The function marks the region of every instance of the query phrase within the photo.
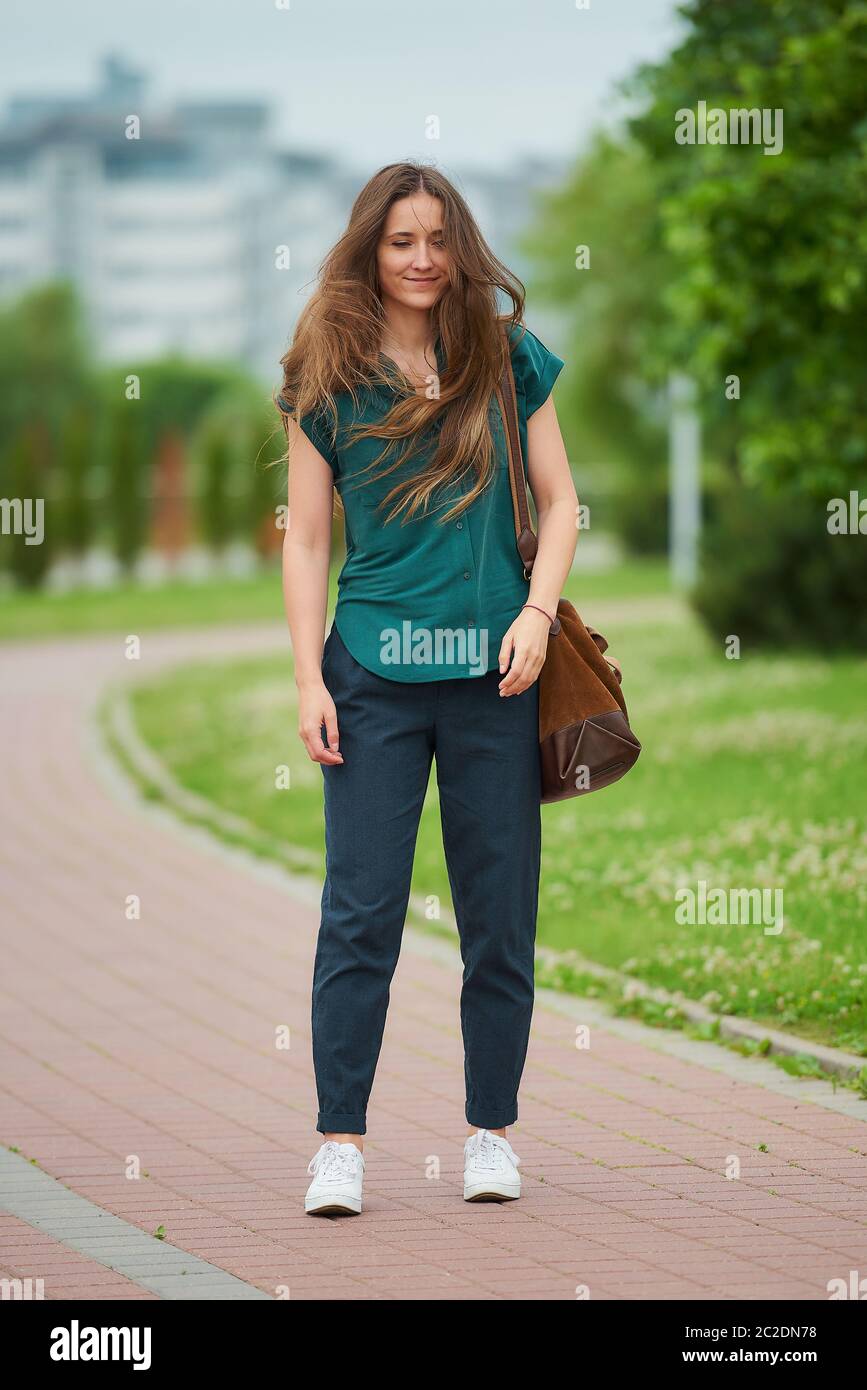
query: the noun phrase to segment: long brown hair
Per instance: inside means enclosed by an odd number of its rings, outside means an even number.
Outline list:
[[[383,499],[387,522],[402,514],[402,522],[427,511],[435,490],[474,474],[473,485],[441,519],[444,523],[467,508],[489,482],[495,469],[488,410],[502,370],[505,346],[498,310],[497,289],[512,301],[512,313],[503,317],[511,326],[522,322],[525,295],[522,283],[491,253],[464,198],[441,172],[414,161],[382,167],[367,183],[354,201],[346,230],[321,265],[318,285],[299,317],[292,345],[283,358],[282,413],[298,420],[309,412],[321,412],[336,433],[335,392],[348,391],[357,410],[359,388],[380,384],[397,390],[398,398],[383,419],[365,426],[358,422],[352,426],[352,441],[368,436],[385,439],[385,447],[369,466],[384,476],[400,468],[416,453],[439,418],[439,437],[433,457],[423,469],[397,482]],[[395,202],[421,192],[442,201],[442,231],[449,262],[449,282],[430,311],[434,336],[439,335],[447,364],[438,381],[438,399],[421,398],[405,377],[401,380],[381,361],[380,345],[386,321],[378,284],[377,251],[389,210]],[[387,466],[380,468],[400,440],[410,441]]]

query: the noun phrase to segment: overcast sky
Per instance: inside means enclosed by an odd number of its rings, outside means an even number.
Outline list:
[[[616,115],[615,84],[640,62],[664,55],[678,34],[674,0],[590,0],[590,10],[576,9],[575,0],[438,0],[433,4],[394,0],[288,0],[288,8],[278,8],[279,0],[49,0],[6,0],[4,7],[4,61],[0,87],[2,105],[13,94],[87,90],[95,80],[100,56],[111,51],[147,70],[157,95],[168,100],[202,97],[261,98],[272,102],[278,143],[335,155],[356,169],[412,157],[498,168],[524,156],[570,156],[593,126]],[[440,139],[425,139],[425,119],[434,114],[440,121]]]

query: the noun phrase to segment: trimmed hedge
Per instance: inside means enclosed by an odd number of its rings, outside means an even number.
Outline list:
[[[867,651],[867,535],[829,533],[827,502],[809,497],[773,496],[739,487],[719,498],[716,518],[704,531],[700,578],[692,597],[697,612],[714,635],[721,638],[733,634],[758,646]]]

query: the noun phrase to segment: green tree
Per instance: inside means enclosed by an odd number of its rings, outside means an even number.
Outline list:
[[[261,559],[266,560],[281,549],[285,532],[286,468],[282,459],[273,459],[274,411],[270,405],[260,408],[248,418],[243,463],[247,481],[247,522],[254,544]],[[282,442],[283,427],[278,425]]]
[[[74,289],[65,282],[37,286],[0,310],[0,438],[9,439],[20,428],[39,420],[45,423],[55,447],[59,444],[61,423],[89,391],[91,382],[89,346],[84,332],[81,308]]]
[[[637,447],[641,465],[656,466],[665,437],[657,396],[666,374],[648,349],[663,329],[661,289],[672,272],[662,242],[653,164],[636,143],[598,133],[587,152],[576,163],[562,187],[543,196],[536,225],[524,242],[537,267],[533,281],[534,292],[562,310],[573,324],[569,344],[571,394],[565,410],[572,436],[582,439],[582,450],[601,452],[619,462],[634,462]],[[576,266],[578,246],[589,249],[589,266]]]
[[[107,515],[112,551],[127,575],[132,571],[141,552],[149,523],[151,501],[148,488],[148,473],[139,416],[139,402],[120,399],[110,411],[107,454]]]
[[[573,324],[567,346],[570,393],[561,410],[581,498],[591,502],[591,525],[596,524],[595,494],[617,493],[608,517],[634,551],[664,549],[667,527],[666,367],[655,348],[666,328],[661,294],[673,271],[663,240],[655,166],[638,142],[600,132],[577,162],[562,187],[542,197],[537,223],[524,244],[534,263],[533,292],[561,310]],[[586,246],[590,264],[577,251]]]
[[[202,466],[204,484],[200,504],[201,527],[205,541],[214,552],[220,555],[232,537],[233,528],[231,485],[232,461],[229,443],[224,434],[211,430],[204,443]]]
[[[653,374],[670,364],[689,370],[703,390],[705,415],[711,430],[732,432],[732,458],[744,480],[827,498],[863,478],[867,445],[863,426],[867,301],[867,109],[867,4],[841,0],[726,0],[693,0],[680,10],[687,27],[683,42],[663,63],[643,68],[632,87],[646,107],[631,128],[653,165],[660,204],[664,245],[672,266],[662,300],[668,330],[649,346]],[[710,108],[782,111],[783,149],[767,155],[762,144],[677,144],[674,137],[678,111],[696,108],[700,99]],[[740,378],[740,400],[726,400],[723,384],[730,375]]]
[[[62,437],[59,486],[60,490],[60,545],[76,557],[84,555],[94,539],[96,528],[96,515],[91,486],[94,470],[94,422],[90,402],[81,402],[67,417]]]
[[[236,380],[213,397],[200,419],[191,444],[192,466],[202,539],[218,555],[234,540],[252,541],[251,526],[247,511],[250,434],[251,419],[262,412],[262,390],[250,382]]]
[[[32,423],[19,429],[7,448],[3,469],[3,524],[2,547],[5,566],[21,588],[36,588],[42,583],[50,567],[56,544],[55,509],[50,495],[51,473],[51,448],[47,430],[39,423]]]

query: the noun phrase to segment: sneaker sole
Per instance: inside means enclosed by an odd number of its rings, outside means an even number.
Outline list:
[[[351,1215],[360,1214],[362,1210],[362,1199],[346,1198],[340,1199],[315,1199],[311,1205],[305,1198],[305,1210],[307,1214],[316,1215],[335,1214],[339,1213]]]
[[[503,1201],[516,1200],[521,1196],[520,1187],[495,1184],[478,1188],[464,1188],[464,1201]]]

